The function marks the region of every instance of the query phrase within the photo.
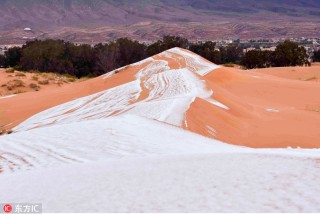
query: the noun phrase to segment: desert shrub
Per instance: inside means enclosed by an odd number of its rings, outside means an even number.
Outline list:
[[[14,73],[15,71],[15,69],[13,68],[8,68],[4,71],[7,73]]]
[[[234,64],[232,63],[225,63],[224,66],[227,67],[234,67]]]
[[[30,83],[29,86],[31,88],[35,90],[35,91],[39,91],[40,87],[38,84],[34,83]]]
[[[14,75],[17,77],[25,77],[27,75],[21,72],[19,72]]]
[[[74,78],[67,78],[67,81],[70,82],[75,82],[77,80]]]
[[[32,80],[36,81],[40,80],[39,79],[38,75],[34,75],[33,77],[32,75]]]
[[[302,80],[306,81],[310,81],[317,80],[317,77],[315,76],[311,76],[313,77],[309,77]]]
[[[24,82],[21,80],[13,80],[15,88],[16,87],[23,87],[24,86]]]
[[[46,80],[42,80],[38,81],[38,84],[43,85],[48,85],[49,84],[49,80],[45,79]]]
[[[27,91],[23,90],[20,89],[14,92],[14,94],[16,94],[25,93]]]
[[[7,82],[6,86],[7,84],[7,90],[11,91],[12,90],[15,88],[20,87],[24,87],[24,82],[22,80],[14,79],[16,80],[12,80],[8,82]]]

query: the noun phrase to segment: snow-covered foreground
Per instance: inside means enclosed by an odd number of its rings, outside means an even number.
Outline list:
[[[85,164],[76,164],[15,174],[15,176],[5,175],[0,176],[0,191],[6,201],[23,202],[42,202],[44,212],[276,212],[320,212],[319,184],[320,168],[319,159],[305,158],[260,154],[221,154],[203,154],[141,158]]]
[[[170,125],[165,124],[152,120],[132,115],[124,115],[103,119],[79,122],[35,129],[4,136],[0,137],[0,171],[4,173],[36,168],[60,165],[64,163],[79,163],[104,160],[117,159],[127,157],[141,157],[165,155],[190,154],[199,153],[232,152],[248,149],[234,146],[215,141]]]
[[[109,118],[40,128],[0,137],[0,146],[1,156],[0,191],[6,202],[27,202],[42,203],[44,212],[91,212],[95,211],[106,212],[155,212],[162,211],[179,212],[204,211],[237,212],[288,211],[292,212],[320,210],[319,185],[318,179],[320,175],[320,156],[318,150],[291,149],[253,149],[225,144],[164,123],[131,115],[123,115]]]

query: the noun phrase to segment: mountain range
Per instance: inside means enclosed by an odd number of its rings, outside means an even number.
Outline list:
[[[304,36],[309,37],[317,37],[320,29],[320,0],[230,0],[226,1],[220,0],[131,0],[48,0],[26,0],[22,1],[16,0],[0,0],[0,12],[2,17],[0,21],[0,43],[19,43],[28,38],[59,38],[75,42],[103,42],[115,39],[119,37],[128,37],[144,41],[153,41],[164,35],[169,34],[184,36],[192,40],[235,38],[271,38]],[[25,32],[23,28],[31,28],[32,32]]]

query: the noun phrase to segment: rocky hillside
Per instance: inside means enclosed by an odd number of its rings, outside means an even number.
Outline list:
[[[187,35],[190,39],[207,38],[238,37],[242,38],[265,37],[282,37],[294,35],[299,36],[316,36],[320,28],[319,22],[320,16],[320,0],[314,0],[305,1],[299,0],[261,0],[257,1],[251,0],[231,0],[227,2],[222,0],[178,0],[174,1],[168,0],[138,0],[134,1],[124,0],[43,0],[0,0],[0,12],[2,16],[0,20],[0,43],[18,42],[23,38],[44,38],[49,37],[60,38],[72,41],[85,42],[92,41],[96,42],[108,40],[121,36],[126,36],[142,40],[153,40],[165,34]],[[22,30],[28,26],[33,31],[27,33]]]

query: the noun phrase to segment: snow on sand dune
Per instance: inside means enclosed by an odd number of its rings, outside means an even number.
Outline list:
[[[251,129],[256,133],[254,119],[269,118],[275,119],[286,112],[285,103],[278,105],[284,99],[276,97],[281,101],[274,102],[273,96],[266,102],[268,95],[264,95],[262,102],[252,102],[261,99],[260,91],[250,90],[245,93],[256,96],[240,97],[236,94],[243,91],[242,84],[279,84],[279,80],[270,77],[254,78],[245,74],[221,68],[186,50],[174,48],[153,57],[94,79],[87,85],[79,85],[74,87],[80,89],[84,86],[94,85],[95,89],[90,93],[82,91],[83,97],[68,92],[68,102],[53,107],[34,115],[13,129],[15,133],[0,137],[0,191],[5,197],[5,202],[31,202],[42,203],[44,212],[273,212],[320,212],[320,205],[318,179],[320,175],[320,151],[316,149],[255,149],[232,145],[213,139],[222,137],[233,143],[250,141],[254,145],[259,144],[262,139],[258,137],[252,139],[247,135]],[[9,100],[26,99],[31,97],[22,95]],[[266,132],[268,141],[277,140],[271,138],[273,133]],[[315,97],[308,97],[307,101],[317,101]],[[271,86],[266,86],[262,91],[269,91]],[[300,105],[300,102],[292,101],[291,105]],[[286,86],[294,83],[286,82]],[[281,109],[275,113],[274,109]],[[269,111],[271,105],[273,112]],[[308,90],[315,88],[310,86]]]
[[[179,69],[171,69],[166,61],[160,60],[146,60],[149,64],[138,71],[136,75],[136,80],[118,86],[86,97],[80,98],[39,113],[17,126],[13,131],[22,131],[44,126],[62,124],[86,120],[97,119],[124,113],[134,114],[140,116],[164,122],[178,126],[182,126],[184,121],[185,113],[196,97],[200,97],[209,101],[215,105],[226,107],[210,98],[212,91],[207,88],[205,84],[198,76],[197,71],[206,68],[206,72],[214,70],[218,66],[214,66],[194,55],[195,61],[192,65],[192,70],[189,66]],[[192,54],[176,48],[168,50],[186,55],[186,59],[190,61]]]

